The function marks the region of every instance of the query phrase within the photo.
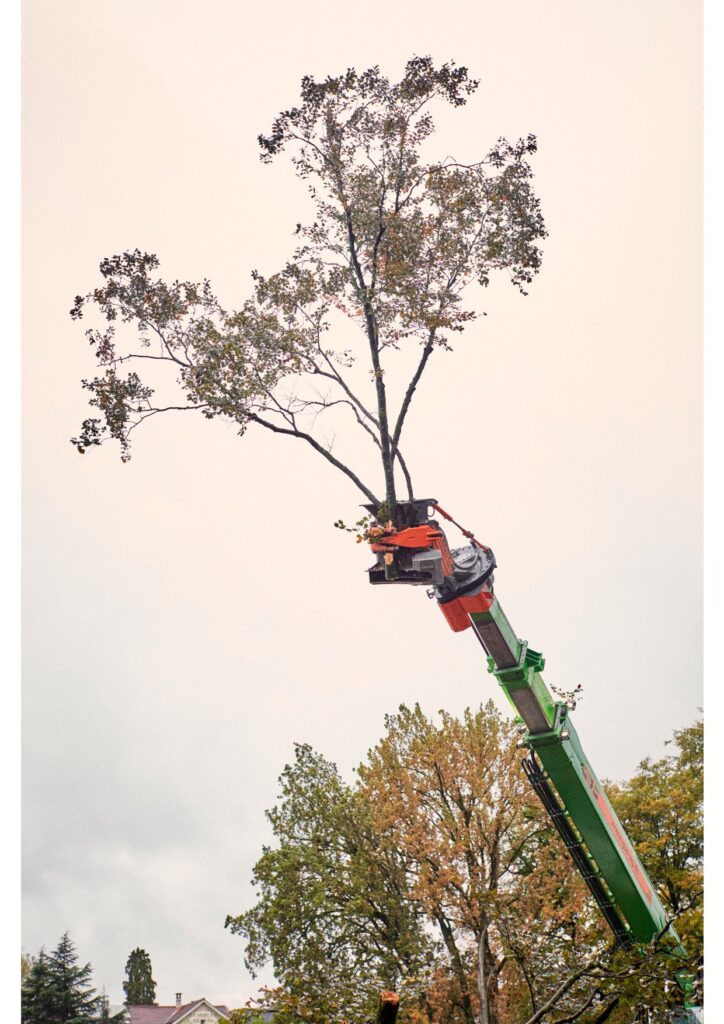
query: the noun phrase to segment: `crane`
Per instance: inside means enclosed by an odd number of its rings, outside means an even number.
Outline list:
[[[394,521],[382,522],[374,505],[365,506],[376,524],[367,529],[367,539],[377,559],[367,574],[372,585],[415,585],[427,587],[451,629],[457,633],[471,628],[487,656],[487,666],[512,705],[525,733],[521,744],[529,751],[522,763],[527,776],[611,930],[618,946],[641,947],[661,936],[673,955],[686,958],[686,951],[599,780],[586,757],[566,703],[555,700],[541,676],[546,659],[516,635],[494,591],[495,555],[468,531],[461,530],[471,543],[451,550],[436,514],[458,525],[433,498],[396,503]],[[700,1008],[691,1005],[692,977],[682,969],[676,978],[684,996],[684,1007],[672,1017],[672,1024],[695,1024],[703,1019]]]

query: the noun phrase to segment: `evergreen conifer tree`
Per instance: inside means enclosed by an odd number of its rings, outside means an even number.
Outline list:
[[[54,1007],[54,986],[51,974],[49,957],[42,948],[38,955],[33,960],[22,977],[21,992],[21,1018],[22,1024],[42,1024],[53,1019]]]
[[[50,955],[41,950],[23,981],[21,993],[21,1024],[88,1024],[96,1019],[99,1009],[99,999],[90,983],[92,969],[90,962],[80,967],[74,944],[67,931],[61,938],[55,950]]]
[[[149,954],[141,948],[136,948],[129,955],[126,967],[126,979],[122,985],[126,996],[126,1005],[155,1005],[156,993],[156,983],[152,976],[152,968]]]

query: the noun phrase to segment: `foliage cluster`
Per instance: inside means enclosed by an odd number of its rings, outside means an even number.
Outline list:
[[[673,739],[666,743],[675,747],[673,752],[658,760],[647,758],[641,762],[632,778],[626,782],[609,786],[609,796],[626,831],[655,883],[662,902],[676,917],[676,928],[685,946],[693,953],[700,954],[703,947],[703,908],[701,898],[703,890],[703,755],[704,737],[703,722],[699,720],[691,726],[674,732]]]
[[[120,443],[122,460],[130,458],[130,434],[149,417],[176,409],[232,420],[242,435],[251,424],[303,440],[352,482],[370,502],[394,516],[399,472],[412,499],[412,477],[402,454],[402,432],[417,386],[434,352],[450,348],[450,339],[479,314],[463,302],[471,283],[486,287],[495,272],[504,272],[522,293],[539,269],[545,229],[527,158],[537,150],[532,134],[513,143],[501,139],[481,158],[468,164],[452,159],[423,161],[422,149],[435,129],[431,109],[435,102],[461,107],[479,84],[453,62],[436,67],[430,57],[413,57],[399,82],[392,82],[375,67],[359,73],[352,69],[320,82],[304,77],[299,105],[278,115],[269,134],[258,136],[265,163],[287,151],[298,176],[306,182],[313,207],[313,219],[295,228],[299,244],[282,268],[269,276],[253,272],[253,293],[234,311],[225,310],[207,282],[165,281],[157,277],[158,257],[134,250],[101,261],[102,285],[76,298],[70,314],[77,319],[94,307],[103,324],[86,332],[101,373],[82,382],[100,415],[87,418],[73,443],[81,453],[111,437]],[[334,436],[324,426],[336,413],[363,432],[383,477],[373,484],[334,451]],[[392,396],[387,375],[397,353],[404,358],[404,386]],[[170,373],[157,379],[165,398],[156,398],[157,386],[141,379],[138,368],[154,366]]]
[[[385,736],[361,765],[352,784],[345,783],[334,765],[306,745],[296,746],[294,762],[282,772],[280,801],[268,814],[277,843],[264,849],[254,871],[258,902],[245,913],[227,918],[227,926],[246,940],[246,964],[253,972],[271,962],[280,986],[273,994],[280,1024],[362,1023],[372,1019],[380,987],[402,992],[401,1022],[411,1024],[514,1024],[563,1021],[629,1023],[643,998],[656,1022],[678,995],[672,980],[680,966],[659,942],[644,956],[614,949],[603,922],[521,772],[516,730],[489,704],[458,719],[442,712],[437,723],[415,706],[388,717]],[[610,789],[628,828],[638,817],[638,806],[662,801],[649,809],[650,828],[630,828],[651,877],[673,917],[696,899],[701,852],[694,842],[684,858],[671,819],[657,817],[656,807],[675,807],[695,823],[700,812],[698,728],[678,732],[679,753],[666,760],[660,775],[646,761],[628,783]],[[695,960],[701,950],[694,924],[684,930]]]

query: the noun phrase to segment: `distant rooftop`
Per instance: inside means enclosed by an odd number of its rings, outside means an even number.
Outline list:
[[[214,1005],[203,997],[178,1006],[174,1005],[141,1005],[128,1007],[128,1024],[175,1024],[197,1007],[205,1003],[212,1007],[223,1017],[229,1017],[230,1009],[224,1005]]]

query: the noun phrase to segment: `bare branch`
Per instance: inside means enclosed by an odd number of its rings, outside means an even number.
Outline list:
[[[542,1006],[530,1017],[523,1024],[538,1024],[550,1010],[554,1008],[563,996],[582,978],[598,967],[602,959],[598,955],[588,961],[580,968],[569,975]],[[609,948],[611,952],[617,947],[613,946]]]
[[[594,987],[588,995],[584,1003],[575,1010],[563,1017],[556,1018],[553,1024],[572,1024],[580,1018],[586,1010],[590,1008],[596,1000],[601,995],[599,987]]]
[[[141,359],[170,362],[190,367],[191,364],[187,364],[177,359],[173,359],[166,355],[157,356],[144,353],[131,353],[119,357],[109,362],[114,365],[123,363],[135,359]]]
[[[326,353],[320,350],[323,357],[330,367],[331,372],[324,371],[316,366],[312,373],[336,381],[345,393],[367,419],[379,428],[379,423],[376,417],[371,413],[351,390],[341,375],[336,369]]]
[[[144,421],[154,415],[170,411],[194,411],[208,407],[207,403],[184,406],[171,406],[150,408],[135,421],[133,423],[126,432],[126,436],[129,434]]]
[[[392,437],[393,445],[397,447],[402,429],[412,398],[433,348],[434,344],[434,331],[431,331],[429,338],[423,349],[423,353],[405,394],[395,426]]]
[[[379,500],[362,482],[352,470],[335,457],[309,434],[294,428],[287,429],[274,424],[253,413],[248,413],[246,418],[274,432],[296,437],[303,439],[328,461],[348,477],[368,499],[371,504],[380,505]]]

